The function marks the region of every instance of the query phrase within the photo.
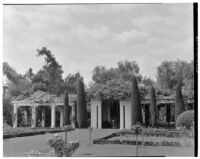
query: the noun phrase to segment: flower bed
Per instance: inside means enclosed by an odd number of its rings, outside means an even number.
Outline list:
[[[149,146],[173,146],[180,147],[181,145],[181,143],[180,142],[166,141],[154,142],[156,141],[137,141],[138,145]],[[110,140],[100,139],[97,139],[93,140],[93,143],[96,144],[119,144],[132,145],[136,145],[136,140]]]
[[[174,141],[170,138],[182,138],[183,136],[182,132],[178,130],[156,129],[152,128],[142,129],[142,136],[145,137],[146,140],[149,140],[148,136],[149,137],[156,137],[163,138],[165,139],[161,141],[158,139],[159,140],[149,141],[144,141],[138,140],[138,145],[151,146],[181,146],[182,144],[178,141]],[[123,137],[127,138],[128,139],[129,136],[135,136],[135,135],[134,131],[128,130],[122,130],[124,131],[119,131],[111,134],[107,136],[93,140],[93,143],[96,144],[121,144],[134,145],[136,144],[136,140],[135,139],[131,140],[125,140]],[[171,139],[166,139],[169,138]],[[117,138],[118,137],[120,138]],[[115,139],[112,139],[113,138]]]

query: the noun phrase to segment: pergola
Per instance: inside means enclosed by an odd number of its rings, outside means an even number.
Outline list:
[[[14,108],[13,113],[14,111],[14,117],[13,128],[18,127],[18,109],[21,107],[30,107],[31,109],[31,126],[32,128],[36,127],[37,112],[37,108],[40,107],[50,107],[51,111],[51,128],[54,128],[55,126],[56,112],[56,108],[59,110],[60,114],[60,127],[63,127],[63,123],[64,107],[64,96],[60,97],[57,97],[53,95],[47,94],[43,92],[37,92],[25,99],[21,100],[14,100],[12,101]],[[75,117],[76,95],[69,94],[69,106],[71,107],[72,113],[71,112],[72,117]],[[45,109],[42,109],[42,119],[41,123],[42,127],[45,127]],[[26,112],[26,119],[28,118]]]

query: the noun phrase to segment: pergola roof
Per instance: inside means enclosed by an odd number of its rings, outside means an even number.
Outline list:
[[[49,103],[57,101],[64,101],[64,95],[57,96],[52,94],[47,93],[42,91],[39,91],[35,92],[29,96],[27,97],[23,96],[19,96],[12,101],[28,102],[31,101],[31,102],[40,103]],[[74,94],[68,94],[68,99],[70,103],[73,102],[75,102],[77,100],[77,96]]]

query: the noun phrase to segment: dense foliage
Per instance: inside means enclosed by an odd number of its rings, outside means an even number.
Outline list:
[[[136,78],[133,77],[132,82],[131,100],[131,125],[133,125],[137,123],[138,122],[143,123],[142,118],[142,110],[140,102],[140,95],[137,82]]]
[[[163,61],[157,68],[157,81],[159,86],[164,89],[169,89],[173,90],[176,89],[178,82],[181,81],[183,82],[183,93],[186,97],[187,96],[193,97],[194,93],[194,61],[189,62],[178,60],[174,61]]]
[[[64,125],[70,125],[70,108],[68,100],[68,95],[67,91],[65,91],[64,102]]]
[[[102,84],[106,84],[107,81],[119,79],[123,81],[131,81],[131,80],[133,76],[137,76],[138,80],[141,81],[142,77],[139,73],[139,67],[136,61],[132,61],[124,60],[126,61],[121,62],[123,61],[118,62],[118,67],[116,68],[108,68],[108,69],[103,66],[96,66],[94,70],[93,69],[93,74],[92,78],[95,83]]]
[[[177,119],[177,118],[185,109],[184,102],[181,89],[182,87],[182,82],[179,82],[176,90],[175,106],[175,119]]]
[[[13,108],[12,104],[9,99],[3,98],[3,118],[4,122],[5,122],[10,125],[12,125],[12,124],[13,120],[12,122],[13,116]]]
[[[77,82],[77,117],[78,127],[81,128],[85,128],[87,125],[87,112],[86,97],[84,87],[83,81],[80,78]]]
[[[83,77],[80,75],[79,71],[78,73],[73,74],[75,75],[71,74],[68,74],[66,78],[65,79],[65,84],[64,82],[65,86],[65,87],[68,92],[68,93],[72,94],[76,94],[77,93],[76,88],[76,84],[78,79],[82,79],[83,81]]]
[[[188,129],[192,127],[193,126],[194,118],[194,110],[190,110],[186,111],[179,115],[176,121],[176,126],[179,127],[184,127]]]
[[[62,94],[64,91],[64,79],[63,81],[62,76],[63,72],[62,67],[56,60],[56,59],[49,49],[48,51],[46,47],[44,47],[40,50],[37,50],[38,53],[37,56],[44,56],[45,58],[45,65],[43,65],[42,69],[38,71],[38,72],[33,78],[34,88],[35,92],[37,90],[46,91],[50,93],[58,94]]]
[[[151,88],[151,101],[150,110],[151,124],[152,127],[155,127],[157,123],[158,109],[157,111],[156,100],[155,90],[153,86]]]
[[[57,136],[57,134],[54,138],[48,139],[48,143],[51,148],[53,148],[57,157],[68,157],[72,156],[73,152],[77,150],[79,146],[79,142],[76,142],[68,143],[66,146],[65,143],[64,139],[60,136]]]
[[[90,98],[101,99],[110,99],[108,98],[117,99],[130,99],[131,95],[131,82],[129,81],[124,81],[120,79],[113,79],[108,81],[104,84],[102,84],[94,83],[90,85],[90,89],[88,91],[88,95]],[[139,85],[140,92],[140,96],[142,99],[147,95],[149,90],[148,87],[147,87],[143,85]]]

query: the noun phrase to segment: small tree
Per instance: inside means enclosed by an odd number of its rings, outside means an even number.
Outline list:
[[[185,110],[184,106],[184,102],[181,89],[182,88],[182,84],[181,80],[178,84],[176,91],[176,95],[175,108],[175,118],[176,120],[178,116]]]
[[[69,125],[70,123],[70,109],[68,101],[68,95],[67,91],[65,91],[64,104],[64,125]]]
[[[86,99],[85,94],[84,85],[81,79],[80,78],[77,82],[77,118],[78,126],[79,128],[83,128],[87,126],[87,110]]]
[[[132,81],[132,85],[131,100],[131,108],[132,106],[131,113],[131,123],[132,121],[131,125],[136,124],[138,122],[142,123],[142,111],[140,103],[140,96],[138,86],[137,81],[135,77],[133,77]]]
[[[151,88],[151,101],[150,110],[151,122],[151,126],[154,127],[156,126],[157,122],[157,110],[156,101],[155,90],[153,86]]]

